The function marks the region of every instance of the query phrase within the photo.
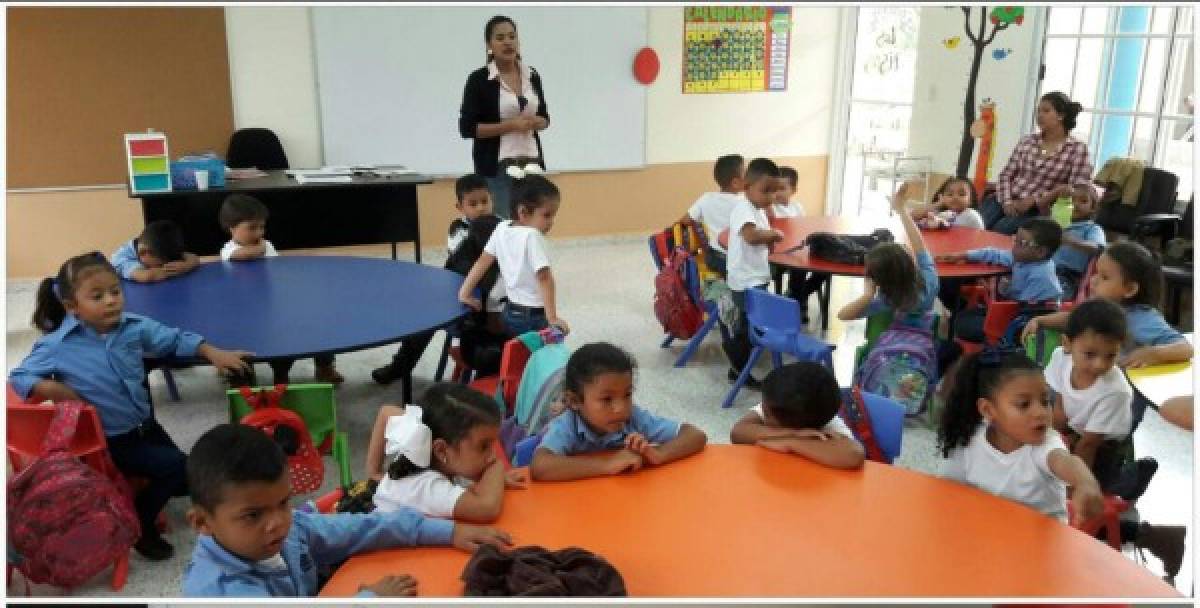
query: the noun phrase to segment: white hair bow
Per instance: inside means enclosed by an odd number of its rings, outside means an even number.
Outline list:
[[[422,420],[423,411],[421,407],[416,405],[406,405],[404,415],[388,417],[385,429],[385,455],[390,459],[402,454],[413,464],[424,469],[430,465],[432,437],[431,429]]]
[[[541,167],[535,163],[530,163],[522,167],[515,165],[507,166],[506,173],[514,179],[522,179],[529,175],[540,175],[544,173]]]

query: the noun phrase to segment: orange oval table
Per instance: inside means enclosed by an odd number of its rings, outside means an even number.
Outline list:
[[[517,545],[540,545],[553,550],[576,545],[605,557],[621,572],[631,596],[719,597],[742,596],[898,597],[919,596],[1062,597],[1180,597],[1174,589],[1103,543],[1032,510],[963,485],[900,468],[868,462],[861,471],[840,471],[752,446],[710,445],[700,454],[672,464],[627,475],[566,482],[532,483],[528,489],[508,491],[498,527],[510,531]],[[470,555],[452,548],[389,549],[356,556],[340,567],[320,595],[346,596],[386,575],[408,573],[416,577],[420,596],[462,596],[460,574]]]
[[[870,218],[831,216],[785,218],[772,218],[770,222],[772,227],[784,233],[784,239],[771,247],[770,262],[784,266],[805,270],[847,276],[864,276],[864,266],[831,262],[810,256],[807,248],[794,251],[812,232],[827,232],[835,234],[868,234],[878,228],[888,228],[898,241],[906,244],[907,238],[897,215],[888,215]],[[952,227],[945,230],[923,230],[921,234],[929,252],[934,256],[985,247],[1012,249],[1012,237],[984,230],[961,227]],[[1002,266],[976,263],[953,264],[938,262],[935,266],[938,278],[973,278],[1008,274],[1010,269]],[[829,288],[824,288],[818,293],[823,330],[828,330]],[[718,242],[727,247],[728,229],[718,234]]]

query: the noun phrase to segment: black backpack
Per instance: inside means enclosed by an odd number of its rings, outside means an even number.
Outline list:
[[[812,257],[835,263],[854,265],[863,265],[867,253],[880,244],[894,242],[894,237],[889,230],[880,228],[868,235],[843,235],[826,232],[814,232],[809,234],[802,246],[807,246]]]

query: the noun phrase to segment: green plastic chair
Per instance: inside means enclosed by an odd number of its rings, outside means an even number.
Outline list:
[[[1041,367],[1045,367],[1049,362],[1052,354],[1061,344],[1061,332],[1053,329],[1039,328],[1035,334],[1026,338],[1024,344],[1027,355]]]
[[[349,460],[348,440],[346,434],[337,431],[336,404],[333,385],[322,382],[322,384],[289,384],[280,404],[282,408],[296,412],[306,424],[314,444],[324,453],[331,453],[338,466],[342,487],[348,487],[352,482]],[[252,411],[238,389],[227,390],[230,421],[235,424]],[[274,387],[255,387],[254,391],[270,390]]]
[[[853,369],[856,373],[880,335],[890,327],[893,321],[893,312],[890,310],[886,310],[866,318],[866,327],[864,331],[865,342],[857,347],[855,351],[855,356]]]

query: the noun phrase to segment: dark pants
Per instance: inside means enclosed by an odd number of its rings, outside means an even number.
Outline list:
[[[739,372],[747,365],[752,347],[749,338],[749,331],[745,305],[745,291],[731,290],[733,300],[738,310],[738,316],[734,327],[727,329],[728,339],[723,340],[722,347],[733,369]],[[755,289],[766,289],[767,284],[751,287]]]
[[[771,268],[773,281],[778,287],[786,276],[787,285],[785,295],[799,303],[802,321],[807,323],[809,319],[807,304],[809,297],[830,279],[830,275],[826,273],[809,272],[804,270],[772,264]]]
[[[1058,266],[1056,269],[1056,273],[1063,291],[1062,301],[1067,302],[1075,299],[1082,282],[1082,273],[1077,272],[1069,268]]]
[[[971,279],[939,278],[939,289],[938,296],[942,303],[951,314],[953,316],[962,304],[960,293],[961,287]]]
[[[293,358],[283,358],[279,359],[272,359],[267,362],[272,369],[276,383],[283,378],[288,376],[291,368],[297,359]],[[334,364],[335,356],[331,354],[326,355],[320,355],[313,357],[314,366],[329,366]]]
[[[1032,208],[1025,214],[1015,217],[1010,217],[1005,214],[1002,206],[993,195],[980,203],[980,213],[986,229],[1000,234],[1013,235],[1032,218],[1038,215],[1037,207]]]
[[[134,502],[143,534],[156,534],[156,518],[171,497],[188,495],[188,489],[186,468],[187,455],[181,451],[154,418],[150,418],[135,430],[107,438],[108,449],[117,468],[127,477],[138,477],[146,479],[148,483],[137,495]]]
[[[527,332],[539,330],[549,327],[544,307],[527,307],[515,304],[511,302],[506,302],[504,307],[503,316],[504,325],[510,337],[515,337]]]
[[[727,260],[726,255],[706,245],[705,248],[705,263],[709,270],[718,273],[723,279],[727,274]]]

